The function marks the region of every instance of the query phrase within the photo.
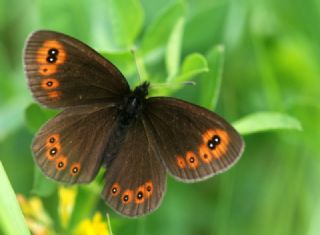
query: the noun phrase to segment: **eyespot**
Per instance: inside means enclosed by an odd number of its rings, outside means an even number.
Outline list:
[[[47,152],[46,154],[48,159],[50,160],[54,160],[60,152],[61,147],[60,147],[59,143],[57,143],[51,146],[47,146],[50,148],[47,148]]]
[[[57,71],[57,66],[54,64],[45,64],[47,65],[43,65],[39,66],[39,67],[38,71],[40,75],[47,76],[55,74]]]
[[[49,153],[51,156],[55,156],[57,153],[57,148],[56,147],[52,147],[54,148],[50,149]]]
[[[46,60],[47,60],[48,63],[55,63],[57,61],[57,57],[55,56],[48,56]]]
[[[135,202],[136,204],[140,204],[144,202],[145,198],[145,187],[144,185],[139,187],[138,187],[135,193]]]
[[[41,87],[46,90],[54,89],[58,87],[59,87],[60,84],[59,81],[54,78],[45,78],[47,79],[43,79],[41,83]]]
[[[200,158],[202,161],[202,162],[206,163],[210,163],[212,160],[212,153],[211,155],[210,151],[207,147],[207,145],[203,144],[198,148],[199,150],[199,154]]]
[[[151,180],[150,180],[146,182],[145,185],[145,194],[146,198],[148,198],[152,195],[154,188],[153,189],[153,184]]]
[[[59,64],[63,64],[66,58],[66,53],[63,46],[59,41],[55,40],[48,40],[43,43],[43,44],[39,49],[37,53],[37,62],[40,64],[54,63],[58,65]]]
[[[180,169],[184,169],[186,167],[186,163],[184,158],[181,156],[177,156],[176,160],[177,164]]]
[[[189,168],[194,169],[196,169],[198,167],[199,163],[197,156],[192,152],[190,151],[186,153],[186,161],[189,167]]]
[[[133,199],[133,191],[131,190],[125,190],[121,197],[121,200],[123,204],[127,204],[131,202]]]
[[[55,48],[52,48],[48,50],[48,55],[53,56],[57,56],[59,52],[59,50]]]
[[[211,130],[211,129],[207,131],[202,135],[204,144],[206,145],[208,150],[210,151],[214,158],[219,158],[221,157],[227,152],[230,139],[230,138],[227,132],[221,129]]]
[[[212,150],[214,149],[220,144],[221,140],[219,136],[220,135],[215,134],[208,142],[207,144],[208,148]]]
[[[111,186],[111,190],[109,191],[111,191],[111,195],[113,196],[117,196],[120,192],[120,187],[119,183],[115,183]]]
[[[59,171],[64,170],[66,168],[67,164],[67,158],[64,156],[60,157],[56,160],[56,169]]]
[[[57,143],[59,143],[59,136],[58,134],[54,134],[52,135],[47,138],[46,145],[47,149],[48,148],[56,144]]]
[[[73,177],[74,176],[78,175],[81,169],[81,164],[79,163],[73,163],[70,168],[70,173]]]

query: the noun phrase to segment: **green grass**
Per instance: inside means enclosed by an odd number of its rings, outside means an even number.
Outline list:
[[[165,86],[153,91],[151,95],[167,95],[181,98],[214,110],[232,123],[245,137],[246,149],[238,164],[227,172],[204,182],[193,184],[184,184],[169,178],[167,192],[161,207],[154,213],[144,218],[132,220],[120,216],[111,211],[100,198],[99,193],[104,184],[100,176],[92,185],[79,187],[75,209],[69,226],[68,233],[80,221],[91,216],[97,211],[109,213],[113,234],[205,234],[224,235],[233,234],[314,235],[319,233],[320,193],[317,181],[320,177],[319,144],[320,114],[319,51],[320,31],[316,29],[320,22],[320,3],[314,1],[262,0],[258,2],[222,0],[181,0],[159,1],[153,0],[61,1],[0,0],[0,159],[5,170],[1,169],[0,223],[3,234],[27,234],[13,191],[27,197],[38,196],[43,202],[45,209],[53,220],[56,231],[61,230],[57,208],[57,187],[38,172],[32,158],[30,147],[33,136],[41,124],[54,115],[54,111],[44,109],[33,103],[23,70],[22,61],[22,49],[28,33],[38,29],[49,29],[59,31],[78,38],[99,51],[118,66],[133,86],[139,83],[137,71],[130,49],[135,49],[141,78],[152,83],[175,83],[195,81],[197,86]],[[12,212],[16,220],[10,218]],[[6,181],[5,171],[10,182]]]

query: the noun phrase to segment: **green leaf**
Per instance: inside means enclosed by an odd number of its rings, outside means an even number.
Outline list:
[[[182,40],[184,28],[185,19],[182,16],[177,22],[171,33],[167,47],[166,56],[166,66],[168,74],[168,81],[170,81],[173,77],[177,75],[179,68],[180,65],[181,49]]]
[[[94,33],[91,34],[93,40],[95,44],[95,48],[102,50],[109,50],[120,49],[122,50],[131,48],[140,32],[143,25],[144,17],[144,12],[139,0],[109,0],[103,1],[95,0],[90,2],[90,6],[92,14],[92,22],[90,31]]]
[[[31,131],[35,132],[51,117],[57,113],[57,111],[41,108],[39,105],[35,104],[30,104],[25,111],[25,118],[27,125],[30,129]]]
[[[273,112],[258,112],[249,115],[233,123],[234,127],[243,135],[273,130],[289,129],[296,130],[302,130],[302,127],[299,121],[295,118],[286,114]]]
[[[224,45],[217,45],[212,48],[209,52],[206,57],[208,62],[209,72],[203,75],[198,81],[198,83],[201,88],[201,96],[199,96],[199,103],[211,110],[215,108],[219,97],[222,79],[223,68],[224,60]]]
[[[206,58],[202,55],[198,53],[195,53],[188,55],[184,60],[182,65],[180,74],[172,80],[176,82],[181,82],[189,80],[196,76],[209,71],[208,66],[208,64]]]
[[[23,97],[19,97],[17,98],[7,102],[3,105],[0,104],[0,141],[4,138],[11,132],[18,128],[23,122],[23,115],[26,104],[29,101],[22,98]]]
[[[139,0],[109,0],[107,5],[109,10],[110,18],[109,18],[112,28],[113,37],[120,47],[127,48],[131,48],[143,25],[144,17],[144,12],[141,4]]]
[[[56,182],[48,178],[36,167],[35,169],[34,178],[33,189],[32,187],[31,193],[35,194],[42,197],[46,197],[51,195],[56,189],[58,185]]]
[[[111,52],[107,51],[100,52],[104,57],[112,62],[124,75],[129,76],[133,74],[136,70],[134,60],[134,58],[131,51],[126,50],[124,51]]]
[[[177,2],[169,7],[161,14],[151,23],[143,37],[139,50],[139,54],[146,56],[151,56],[147,54],[154,54],[152,53],[158,54],[158,51],[164,49],[169,37],[172,30],[175,26],[177,21],[184,15],[185,11],[185,4],[182,2]]]
[[[22,212],[17,201],[16,196],[12,188],[1,161],[0,162],[0,186],[1,184],[0,191],[0,233],[8,235],[29,235],[30,233],[25,222]]]

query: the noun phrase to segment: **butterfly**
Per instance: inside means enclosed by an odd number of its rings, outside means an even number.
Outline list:
[[[159,207],[166,190],[166,173],[183,182],[194,182],[203,180],[227,170],[240,158],[244,148],[244,141],[238,132],[226,121],[215,113],[193,104],[170,97],[155,97],[147,98],[150,85],[147,81],[131,90],[123,74],[109,61],[88,46],[76,39],[61,33],[41,30],[32,33],[27,40],[24,52],[24,66],[29,87],[35,99],[41,104],[47,107],[62,110],[58,114],[42,126],[32,142],[32,151],[36,164],[47,177],[68,184],[87,183],[93,180],[101,167],[105,167],[104,186],[101,194],[106,203],[117,212],[128,217],[138,217],[152,212]]]

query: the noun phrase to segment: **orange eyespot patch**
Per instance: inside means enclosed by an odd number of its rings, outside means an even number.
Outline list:
[[[57,100],[60,99],[61,95],[61,92],[57,91],[50,91],[52,92],[48,92],[47,94],[49,98],[53,100]]]
[[[37,54],[37,62],[40,64],[53,64],[57,65],[62,64],[65,62],[66,57],[66,53],[62,44],[56,40],[48,40],[43,43],[42,47],[38,49]]]
[[[41,87],[46,90],[54,89],[58,87],[59,87],[60,84],[59,81],[54,78],[45,78],[47,79],[43,79],[41,82]]]
[[[73,163],[70,168],[70,173],[73,177],[74,176],[78,175],[81,169],[81,167],[80,163]]]
[[[203,140],[203,142],[206,147],[216,159],[221,157],[227,152],[229,143],[230,142],[230,138],[227,132],[221,129],[213,130],[209,129],[211,130],[206,131],[202,136]],[[199,153],[201,148],[203,153],[204,152],[202,148],[200,146]]]
[[[52,135],[47,138],[46,145],[47,148],[51,147],[57,144],[59,144],[59,134],[54,134]]]
[[[110,191],[112,196],[116,196],[119,195],[120,191],[120,187],[119,183],[114,183],[111,187]]]
[[[189,168],[194,169],[196,169],[198,167],[199,163],[197,156],[192,152],[190,151],[189,150],[186,154],[186,163],[188,164]]]
[[[56,169],[59,171],[64,170],[66,168],[68,160],[65,156],[63,156],[59,157],[56,161]]]
[[[206,144],[202,144],[199,148],[199,156],[202,161],[202,162],[206,163],[210,163],[212,160],[212,155]]]
[[[52,160],[56,159],[56,158],[60,153],[61,147],[59,143],[57,143],[51,146],[46,149],[47,152],[46,153],[47,158],[50,160]]]
[[[139,186],[135,192],[135,202],[136,204],[140,204],[144,202],[145,200],[145,189],[144,184],[143,186]]]
[[[148,198],[152,195],[153,191],[154,190],[152,180],[151,182],[150,180],[146,182],[145,185],[145,190],[146,198]]]
[[[56,73],[57,71],[57,66],[53,64],[54,65],[45,64],[44,65],[40,65],[38,70],[39,74],[40,74],[44,76],[48,76]]]
[[[176,160],[177,164],[180,169],[184,169],[186,167],[186,163],[184,158],[183,157],[179,155],[180,156],[177,156]]]
[[[121,200],[123,204],[127,204],[131,202],[133,199],[133,191],[131,190],[127,190],[129,189],[125,190],[123,194],[121,196]]]

